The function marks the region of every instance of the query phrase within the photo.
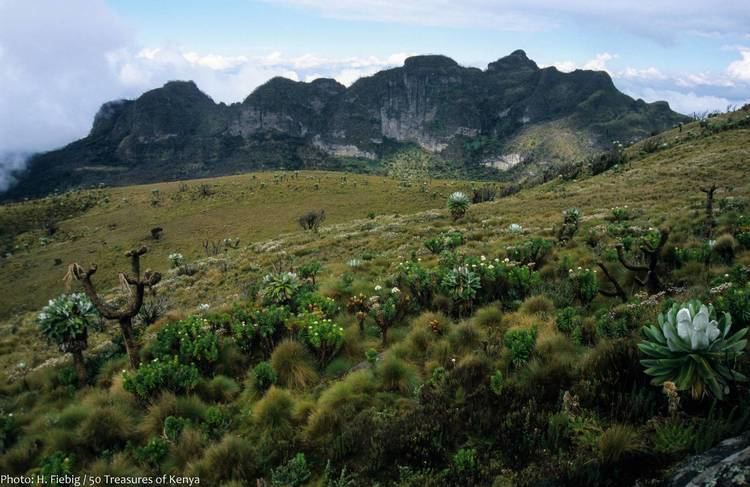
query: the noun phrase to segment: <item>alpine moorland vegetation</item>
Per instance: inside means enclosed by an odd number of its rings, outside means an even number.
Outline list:
[[[447,207],[450,193],[467,191],[471,183],[446,183],[440,197],[405,188],[404,199],[426,194],[436,209],[412,213],[361,209],[347,224],[334,205],[315,201],[307,209],[325,208],[329,218],[314,232],[292,230],[303,210],[287,213],[288,233],[265,240],[246,239],[228,211],[223,224],[245,244],[213,256],[179,256],[166,224],[158,252],[139,253],[163,278],[145,291],[142,306],[166,297],[164,306],[149,306],[148,319],[133,318],[139,362],[128,360],[123,332],[111,320],[87,331],[83,375],[71,362],[65,340],[80,341],[81,312],[55,313],[53,343],[42,342],[38,331],[50,329],[50,309],[7,314],[2,341],[5,374],[0,399],[0,471],[11,473],[97,472],[126,475],[171,473],[198,477],[207,485],[561,485],[644,485],[660,482],[677,462],[750,428],[747,335],[750,318],[750,249],[747,244],[750,186],[747,168],[750,113],[739,111],[660,134],[658,146],[635,144],[583,162],[570,174],[492,201],[467,205],[458,219]],[[117,275],[137,237],[109,241],[124,250],[98,263],[97,276]],[[89,210],[60,226],[84,234],[93,232],[98,210]],[[105,295],[108,303],[127,303],[132,297],[132,273]],[[79,291],[63,289],[64,267],[52,267],[59,293]],[[377,192],[383,180],[372,180],[356,193]],[[150,192],[142,191],[145,212],[163,209],[148,203]],[[29,255],[44,255],[35,245]]]

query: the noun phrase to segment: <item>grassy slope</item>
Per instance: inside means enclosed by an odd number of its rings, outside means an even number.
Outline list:
[[[563,210],[574,205],[582,210],[585,222],[580,234],[603,222],[611,207],[627,205],[642,214],[641,223],[651,225],[685,225],[702,217],[703,194],[697,187],[714,182],[732,187],[722,195],[750,197],[750,178],[746,167],[750,156],[750,130],[735,130],[689,140],[688,134],[698,131],[697,124],[687,125],[682,132],[672,130],[658,136],[672,147],[640,156],[638,144],[630,149],[633,159],[623,171],[612,171],[580,181],[556,180],[497,201],[472,207],[466,219],[453,225],[446,210],[417,211],[444,206],[444,196],[453,189],[468,188],[469,183],[432,180],[430,190],[441,195],[435,199],[415,188],[400,187],[396,181],[376,176],[348,175],[344,185],[341,173],[300,173],[299,180],[275,184],[271,172],[206,180],[218,193],[208,199],[173,201],[168,196],[178,194],[178,182],[112,189],[111,205],[62,223],[61,228],[83,236],[79,240],[34,248],[30,254],[15,256],[3,271],[12,277],[0,283],[0,311],[22,306],[33,309],[63,290],[64,266],[52,267],[55,256],[66,262],[98,262],[101,288],[114,284],[115,273],[128,266],[121,252],[140,242],[150,246],[144,265],[166,272],[168,253],[181,252],[191,261],[202,257],[201,239],[240,238],[243,244],[220,258],[229,262],[225,273],[218,258],[204,260],[197,275],[181,278],[169,272],[160,287],[168,294],[173,308],[190,311],[203,302],[217,306],[237,300],[251,283],[283,258],[286,264],[299,264],[316,258],[327,265],[322,278],[338,279],[347,268],[347,260],[368,254],[375,257],[354,272],[362,277],[385,274],[396,261],[416,252],[427,257],[422,241],[440,231],[455,228],[468,233],[466,252],[501,254],[519,238],[506,231],[510,222],[522,224],[527,234],[550,235]],[[30,359],[36,364],[58,353],[39,341],[31,312],[7,320],[2,328],[20,331],[0,341],[0,366]],[[327,208],[328,218],[319,235],[296,231],[296,217],[309,208]],[[147,238],[149,228],[157,224],[165,228],[164,238],[156,243]],[[158,188],[165,197],[161,207],[150,206],[151,189]],[[372,210],[378,215],[373,221],[365,217]],[[588,252],[581,251],[582,259],[594,260]],[[111,231],[107,227],[111,222],[118,225]],[[319,177],[320,189],[312,187]]]
[[[61,222],[57,236],[46,246],[39,245],[40,231],[20,236],[19,240],[33,242],[29,252],[19,252],[10,259],[0,261],[7,279],[0,283],[0,318],[7,318],[9,313],[36,308],[61,291],[61,280],[67,264],[73,262],[97,262],[102,272],[97,277],[104,280],[103,285],[114,285],[114,271],[122,269],[124,252],[141,243],[151,248],[144,265],[160,271],[168,270],[168,254],[180,251],[190,262],[205,255],[202,245],[203,240],[240,239],[241,246],[298,230],[297,218],[309,210],[326,209],[328,225],[365,217],[371,212],[377,214],[410,213],[441,206],[446,195],[454,188],[467,188],[469,184],[434,180],[426,193],[415,187],[401,187],[396,180],[379,177],[326,172],[302,172],[295,180],[290,172],[284,182],[274,183],[275,173],[258,173],[187,182],[189,191],[180,192],[178,182],[116,188],[108,190],[109,202],[74,218]],[[198,186],[207,183],[215,194],[204,198],[196,197]],[[163,238],[158,241],[151,240],[149,230],[157,225],[164,229]],[[162,202],[157,207],[151,204],[153,190],[159,190]],[[64,265],[54,266],[54,259],[60,259]]]
[[[361,183],[367,178],[349,176],[348,186],[339,186],[340,174],[326,174],[320,191],[300,190],[299,200],[274,185],[269,174],[265,193],[238,198],[240,188],[253,185],[251,176],[214,181],[220,192],[210,204],[204,202],[164,203],[164,207],[150,208],[150,186],[113,190],[111,208],[93,210],[87,217],[63,223],[71,231],[83,231],[73,225],[86,221],[92,235],[69,244],[70,259],[99,260],[101,279],[125,265],[118,249],[87,254],[105,234],[113,247],[119,241],[123,249],[139,240],[151,225],[158,223],[165,228],[165,240],[154,245],[146,263],[163,270],[168,252],[180,250],[192,257],[200,255],[198,230],[213,238],[233,236],[256,242],[225,254],[226,269],[213,258],[198,261],[199,273],[188,278],[168,271],[158,291],[169,298],[174,313],[190,313],[202,302],[216,309],[240,299],[245,287],[283,257],[295,265],[318,258],[326,267],[320,279],[322,293],[334,296],[343,271],[355,274],[354,292],[368,290],[413,251],[425,261],[435,260],[423,247],[424,238],[451,227],[464,231],[468,241],[461,252],[503,257],[506,246],[520,239],[507,231],[508,223],[523,224],[526,234],[550,237],[563,209],[577,205],[584,214],[584,225],[572,246],[558,251],[582,266],[594,260],[582,240],[590,228],[602,224],[612,206],[628,205],[636,217],[630,224],[642,226],[667,224],[675,228],[675,241],[690,239],[687,229],[701,221],[703,196],[698,187],[712,182],[732,186],[731,193],[725,188],[719,197],[730,195],[750,198],[750,178],[745,166],[750,152],[750,130],[736,130],[688,140],[685,136],[698,128],[692,126],[660,136],[673,145],[650,155],[636,156],[624,169],[577,181],[557,180],[498,201],[471,207],[467,218],[454,225],[445,210],[438,209],[397,216],[392,213],[441,206],[445,198],[433,199],[415,189],[400,188],[394,182],[371,177],[369,186]],[[61,354],[41,342],[33,323],[33,311],[5,322],[0,362],[6,374],[22,359],[34,365]],[[146,418],[123,391],[112,366],[103,376],[113,378],[111,386],[102,385],[77,393],[75,400],[88,405],[121,400],[123,411],[132,408],[140,442],[162,430],[148,422],[158,415],[150,410]],[[560,343],[566,346],[559,356],[578,363],[594,352],[585,347],[571,349],[568,341],[555,332],[552,318],[538,318],[541,326],[537,348],[543,356]],[[360,339],[352,317],[342,316],[348,339],[339,357],[346,368],[360,361],[367,347],[380,347],[376,334]],[[318,235],[294,231],[294,217],[305,208],[329,207],[330,219]],[[53,402],[40,401],[24,419],[31,431],[46,431],[42,424],[65,407],[72,408],[69,397],[61,397]],[[321,371],[322,381],[311,390],[293,393],[304,404],[320,402],[320,392],[335,381],[339,372]],[[390,334],[390,349],[408,350],[409,337],[416,331],[415,321],[398,325]],[[103,230],[115,214],[129,222],[142,221],[130,234],[120,225],[111,231]],[[527,325],[538,319],[521,311],[503,317],[515,325]],[[62,427],[52,430],[58,440],[44,448],[53,449],[69,440],[70,432]],[[59,268],[38,293],[61,289]],[[346,266],[347,259],[369,257],[357,268]],[[467,185],[436,182],[443,197],[450,187]],[[423,380],[428,372],[427,364],[414,364]],[[278,210],[262,214],[255,209],[262,203]],[[255,398],[238,399],[245,408],[257,403]],[[177,191],[176,186],[159,185],[167,195]],[[748,265],[750,252],[742,253],[738,260]],[[598,298],[597,305],[608,306],[615,302]],[[374,220],[363,218],[371,210],[379,214]],[[255,206],[242,206],[247,199],[254,198]],[[200,208],[205,212],[181,219]],[[238,223],[242,217],[252,219],[250,224]],[[452,352],[465,352],[460,342]],[[131,204],[119,202],[127,194]],[[175,244],[191,244],[188,251]],[[43,255],[49,248],[32,250]],[[2,293],[9,294],[12,286],[6,286]],[[105,338],[99,334],[94,341],[101,342]],[[725,272],[719,265],[712,272]],[[355,178],[358,188],[349,187]],[[635,157],[639,146],[630,150]],[[123,361],[115,362],[118,371]]]

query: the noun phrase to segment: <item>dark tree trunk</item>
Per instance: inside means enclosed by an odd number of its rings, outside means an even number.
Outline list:
[[[78,378],[79,388],[85,386],[88,382],[88,374],[85,363],[82,351],[78,350],[73,352],[72,353],[73,363]]]
[[[133,333],[131,317],[124,317],[119,320],[119,322],[127,353],[132,368],[135,369],[139,366],[140,362],[139,347]]]

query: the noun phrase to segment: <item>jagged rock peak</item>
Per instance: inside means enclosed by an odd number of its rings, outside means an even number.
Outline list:
[[[525,51],[519,49],[506,56],[501,58],[494,62],[489,64],[487,70],[490,71],[510,70],[533,69],[535,70],[539,68],[536,63],[527,57]]]

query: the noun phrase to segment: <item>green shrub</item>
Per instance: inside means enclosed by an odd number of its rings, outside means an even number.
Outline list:
[[[170,359],[162,360],[157,358],[150,362],[142,364],[136,371],[124,373],[123,387],[126,391],[130,392],[143,401],[149,401],[155,398],[160,391],[168,391],[179,393],[189,392],[195,388],[199,381],[200,375],[198,370],[193,364],[187,365],[180,362],[176,355]]]
[[[17,440],[19,429],[18,424],[15,418],[12,414],[7,414],[0,412],[0,453],[4,452]]]
[[[154,357],[163,361],[173,357],[177,357],[182,364],[193,364],[205,371],[209,371],[219,358],[219,338],[211,329],[208,319],[198,316],[192,316],[186,319],[169,323],[157,332],[156,338],[150,347],[150,351]]]
[[[505,385],[505,379],[503,374],[501,370],[496,370],[490,378],[490,387],[493,393],[499,396],[501,395],[504,389]]]
[[[560,310],[556,313],[555,325],[560,332],[570,335],[577,328],[581,326],[582,321],[576,309],[572,307],[567,307]]]
[[[689,451],[694,440],[695,431],[692,426],[675,421],[670,421],[656,424],[653,441],[654,445],[654,449],[657,453],[671,455],[683,455]]]
[[[452,467],[460,474],[468,474],[474,471],[478,468],[478,464],[476,450],[473,448],[460,448],[455,454],[452,459]]]
[[[172,442],[177,441],[185,427],[189,425],[189,421],[184,418],[172,416],[168,416],[164,421],[163,431],[163,435],[167,440]]]
[[[277,468],[272,471],[271,481],[271,485],[275,487],[296,487],[305,484],[311,476],[311,472],[309,468],[304,453],[298,453],[284,465]]]
[[[39,472],[39,473],[43,478],[51,480],[51,476],[56,475],[56,476],[73,475],[73,459],[70,454],[66,454],[65,452],[57,451],[47,456],[42,461]]]
[[[444,232],[435,237],[429,239],[424,242],[425,247],[434,255],[438,255],[447,250],[451,251],[464,243],[464,238],[463,233],[456,231],[451,232]]]
[[[748,380],[743,374],[731,369],[735,359],[744,353],[747,342],[744,338],[749,328],[743,328],[729,336],[732,320],[727,312],[717,321],[713,306],[706,306],[697,301],[692,301],[681,305],[674,304],[671,309],[658,317],[659,326],[652,325],[643,328],[644,341],[637,346],[649,358],[641,360],[647,374],[653,376],[652,383],[659,386],[666,381],[674,382],[680,390],[691,390],[693,398],[700,398],[708,391],[718,399],[722,399],[729,388],[730,383]]]
[[[249,354],[259,349],[266,356],[271,353],[275,344],[285,331],[285,322],[291,317],[291,313],[286,306],[271,305],[262,309],[252,310],[236,307],[231,316],[231,329],[232,335],[240,348]]]
[[[302,340],[313,352],[317,356],[319,365],[324,368],[333,358],[338,352],[344,342],[344,329],[330,319],[320,317],[314,314],[308,313],[302,319],[304,324],[300,334]]]
[[[466,264],[455,268],[445,274],[441,282],[441,286],[457,305],[459,310],[459,316],[461,313],[461,309],[471,310],[473,302],[481,285],[480,276],[471,270]]]
[[[151,468],[157,468],[166,457],[169,451],[169,443],[163,439],[158,437],[152,437],[145,445],[134,450],[133,455],[136,461]]]
[[[505,345],[509,349],[512,364],[517,367],[522,366],[528,362],[534,350],[538,331],[536,324],[529,329],[517,328],[512,328],[506,332],[503,340]]]
[[[276,373],[270,363],[263,361],[256,365],[253,370],[253,383],[256,390],[261,393],[265,393],[269,388],[275,384],[278,378]]]
[[[599,288],[596,270],[592,270],[587,268],[578,267],[576,270],[570,269],[569,272],[569,277],[572,283],[575,294],[577,298],[583,306],[588,306],[598,294]]]
[[[535,268],[541,267],[550,255],[553,247],[553,242],[549,240],[541,238],[532,238],[518,245],[507,247],[506,254],[509,259],[515,262],[526,265],[533,264]]]
[[[718,311],[728,313],[731,315],[733,323],[739,327],[745,327],[750,326],[750,284],[743,287],[732,286],[718,297],[716,307]]]

